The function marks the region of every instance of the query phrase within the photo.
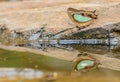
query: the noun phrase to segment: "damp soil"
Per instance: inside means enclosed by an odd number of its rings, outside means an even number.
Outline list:
[[[74,63],[69,61],[62,60],[50,57],[41,55],[39,54],[35,54],[27,52],[23,52],[11,51],[0,49],[0,81],[9,82],[20,82],[18,81],[25,82],[40,82],[41,80],[41,76],[40,78],[41,72],[44,76],[44,73],[50,73],[54,72],[58,73],[57,79],[51,82],[64,82],[62,81],[70,82],[74,81],[76,82],[83,81],[87,82],[89,80],[91,82],[110,82],[110,81],[119,82],[120,80],[119,75],[120,77],[120,73],[119,71],[115,71],[107,69],[105,69],[101,68],[97,69],[87,72],[73,72],[73,69]],[[9,75],[14,75],[15,72],[17,75],[12,77]],[[29,70],[25,71],[26,68],[32,70]],[[32,77],[31,79],[27,77]],[[97,78],[94,77],[97,76]],[[46,80],[46,78],[43,79]],[[21,75],[22,72],[22,77]],[[29,75],[28,73],[29,71]],[[39,74],[39,78],[38,76]],[[24,75],[24,79],[23,77]],[[2,74],[3,73],[5,74]],[[111,78],[113,79],[110,79]]]
[[[58,48],[65,50],[71,51],[74,50],[78,50],[79,52],[83,52],[94,53],[100,55],[106,55],[106,56],[119,59],[120,58],[119,35],[119,31],[117,30],[110,30],[102,28],[92,29],[86,31],[74,33],[75,34],[65,35],[61,34],[66,31],[68,30],[66,29],[64,30],[56,33],[52,33],[46,32],[45,27],[41,27],[37,29],[27,30],[29,31],[10,30],[4,25],[2,25],[0,29],[0,43],[3,45],[11,46],[15,46],[31,48],[45,51],[46,53],[47,48],[55,47]],[[100,68],[86,73],[77,72],[73,72],[74,64],[76,64],[71,61],[67,61],[51,57],[42,55],[43,54],[35,54],[28,52],[8,51],[9,50],[0,49],[0,68],[7,68],[7,70],[6,71],[10,69],[10,68],[19,69],[23,69],[23,70],[27,68],[34,70],[42,71],[43,73],[50,72],[56,72],[60,75],[57,80],[54,80],[54,82],[64,82],[62,81],[69,82],[67,81],[71,82],[76,81],[76,82],[83,81],[88,81],[95,82],[108,82],[110,81],[115,82],[119,82],[120,80],[118,76],[120,75],[120,72],[107,69]],[[1,80],[4,80],[4,82],[15,82],[19,81],[28,82],[40,82],[40,79],[38,78],[33,78],[32,80],[25,78],[15,76],[16,79],[12,80],[8,79],[5,79],[1,78],[3,76],[0,76],[0,81]],[[100,77],[96,79],[95,76],[96,76]],[[112,80],[109,78],[113,78]],[[87,80],[86,78],[87,76]]]
[[[28,68],[39,69],[49,71],[49,70],[52,71],[70,71],[72,67],[72,62],[62,60],[50,57],[44,56],[39,54],[35,54],[27,52],[21,52],[13,51],[9,51],[1,49],[0,50],[0,67],[13,68]],[[66,67],[66,69],[63,68]]]

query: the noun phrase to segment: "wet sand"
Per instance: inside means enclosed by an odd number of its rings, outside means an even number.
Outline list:
[[[21,47],[8,46],[0,45],[0,48],[8,50],[16,51],[25,52],[29,52],[37,54],[40,54],[48,56],[53,57],[60,59],[71,61],[74,61],[72,60],[77,59],[77,56],[80,52],[76,50],[72,51],[65,50],[61,49],[57,49],[53,48],[47,49],[47,51],[43,51],[38,49],[33,49]],[[120,71],[120,60],[115,58],[111,58],[104,55],[102,55],[87,53],[90,55],[94,58],[98,60],[102,65],[100,65],[100,67],[105,68],[111,69],[114,70]]]
[[[69,0],[65,2],[62,2],[63,0],[60,2],[54,2],[54,1],[55,0],[51,0],[49,1],[53,1],[53,2],[49,3],[50,2],[26,2],[28,1],[22,2],[16,2],[12,3],[4,2],[0,3],[0,25],[4,25],[11,30],[15,30],[16,29],[19,31],[23,30],[28,30],[43,27],[45,23],[46,25],[46,31],[55,33],[67,28],[70,28],[75,26],[71,21],[68,16],[66,11],[68,7],[73,7],[77,9],[92,10],[98,9],[97,10],[98,15],[99,13],[98,19],[92,24],[88,27],[82,30],[87,30],[89,29],[101,27],[102,28],[113,28],[111,27],[106,27],[108,26],[106,25],[118,23],[120,22],[120,4],[119,0],[115,1],[112,0],[102,1],[95,0],[95,3],[91,2],[85,2],[77,1],[79,0],[69,2]],[[34,53],[41,54],[58,58],[71,61],[76,57],[79,52],[75,50],[76,51],[70,51],[59,49],[55,49],[53,48],[46,51],[39,50],[20,47],[8,46],[0,45],[1,48],[9,50],[13,50],[25,52],[30,52]],[[114,58],[110,58],[105,56],[100,56],[96,54],[90,54],[92,55],[96,58],[103,64],[102,67],[103,67],[120,71],[120,60]],[[106,26],[104,26],[105,24]]]

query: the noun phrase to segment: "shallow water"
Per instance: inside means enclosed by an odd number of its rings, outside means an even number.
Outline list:
[[[105,55],[109,57],[120,59],[120,46],[113,46],[109,47],[111,46],[99,45],[71,45],[72,48],[80,51],[81,52],[82,51],[83,52],[87,52],[96,54],[101,55]],[[111,47],[112,47],[112,48],[111,49]]]
[[[72,62],[62,60],[50,57],[45,56],[38,54],[36,54],[25,52],[9,51],[1,49],[0,50],[0,67],[3,67],[12,68],[10,67],[15,68],[28,68],[39,69],[49,71],[49,70],[52,71],[70,71],[72,67]],[[65,69],[63,68],[66,67]]]
[[[74,63],[69,61],[66,61],[54,58],[45,56],[39,54],[35,54],[26,52],[8,51],[6,50],[0,49],[0,82],[47,82],[49,81],[46,81],[46,78],[43,78],[41,81],[41,76],[47,73],[51,73],[56,72],[58,75],[57,79],[49,82],[79,82],[82,81],[86,82],[90,81],[88,82],[119,82],[120,80],[119,75],[120,77],[120,72],[106,69],[101,68],[88,72],[84,73],[80,72],[73,72],[73,69]],[[30,77],[32,78],[27,78]],[[26,70],[28,71],[25,71]],[[14,77],[11,77],[12,76]]]
[[[35,54],[27,52],[23,52],[11,51],[0,49],[0,82],[45,82],[84,82],[97,82],[119,82],[120,80],[119,75],[120,77],[120,72],[101,68],[93,70],[89,72],[74,72],[74,69],[73,69],[75,65],[76,64],[71,61],[67,61],[59,59],[54,58],[52,57],[44,56],[41,54]],[[1,38],[1,44],[12,45],[16,46],[20,46],[32,48],[36,49],[42,49],[44,50],[51,47],[55,47],[70,50],[77,50],[81,52],[95,53],[101,55],[105,55],[111,57],[120,58],[120,51],[119,42],[116,37],[106,38],[107,37],[105,34],[104,38],[86,38],[82,39],[78,38],[72,39],[59,39],[59,36],[58,36],[60,32],[59,31],[57,35],[53,34],[44,34],[42,27],[40,31],[40,29],[32,33],[33,34],[28,36],[20,33],[21,34],[14,32],[14,31],[10,33],[10,37],[8,34],[7,39],[9,40],[6,40],[6,37]],[[48,76],[45,77],[46,74],[55,74],[53,73],[57,74],[57,79],[52,78],[52,80],[48,80]],[[42,77],[43,75],[44,77],[44,78]]]

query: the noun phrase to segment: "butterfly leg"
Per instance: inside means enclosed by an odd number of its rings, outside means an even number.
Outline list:
[[[77,26],[75,27],[79,30],[86,28],[86,26],[82,26],[82,27]]]
[[[86,56],[90,55],[84,52],[82,52],[77,55],[78,57],[82,56]]]

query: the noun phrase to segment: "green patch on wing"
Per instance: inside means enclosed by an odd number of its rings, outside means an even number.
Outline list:
[[[84,60],[80,62],[77,64],[77,70],[81,70],[86,68],[84,67],[90,67],[94,66],[94,61],[90,60]]]
[[[90,20],[91,20],[91,18],[83,16],[78,14],[74,14],[74,19],[79,22],[86,22]]]

